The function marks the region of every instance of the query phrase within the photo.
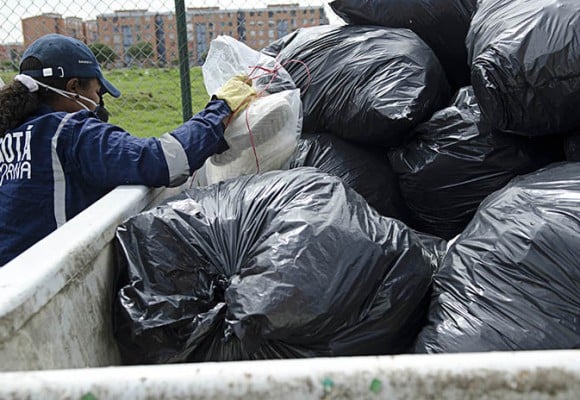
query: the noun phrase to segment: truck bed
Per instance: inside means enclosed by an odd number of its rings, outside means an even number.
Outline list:
[[[329,358],[143,366],[120,366],[120,358],[113,335],[110,314],[114,276],[113,243],[116,227],[127,218],[158,203],[182,189],[150,189],[139,186],[127,186],[116,189],[58,230],[0,269],[0,372],[0,399],[22,398],[87,399],[120,398],[143,399],[227,399],[377,399],[428,398],[577,399],[580,392],[580,350],[459,354],[381,356]]]

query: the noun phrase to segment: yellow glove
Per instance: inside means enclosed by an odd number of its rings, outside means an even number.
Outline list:
[[[228,105],[232,111],[233,114],[237,113],[242,110],[252,101],[257,97],[257,92],[251,85],[251,81],[246,75],[238,75],[228,80],[218,91],[214,96],[218,99],[224,100]]]

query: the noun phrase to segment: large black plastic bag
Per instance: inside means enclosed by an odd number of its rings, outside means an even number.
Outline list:
[[[329,174],[340,177],[346,184],[360,194],[382,215],[399,219],[405,221],[408,215],[408,211],[401,197],[397,177],[394,173],[385,154],[347,141],[328,133],[315,133],[313,134],[302,134],[299,139],[297,147],[289,162],[289,168],[308,167],[315,167]]]
[[[504,186],[515,176],[535,171],[554,161],[562,161],[564,157],[562,138],[528,138],[497,131],[481,121],[479,108],[471,87],[465,87],[459,91],[451,106],[435,113],[431,119],[417,127],[413,135],[414,139],[388,153],[393,169],[398,175],[402,196],[411,212],[413,221],[407,221],[416,229],[448,239],[460,233],[470,220],[482,200],[488,195]]]
[[[395,29],[370,26],[325,26],[301,28],[271,44],[262,51],[266,54],[278,58],[292,77],[297,86],[302,88],[303,133],[330,132],[340,137],[360,143],[387,146],[397,145],[417,124],[429,118],[431,114],[449,101],[450,91],[440,63],[430,48],[412,31],[405,29]]]
[[[387,27],[411,29],[421,37],[434,51],[446,71],[447,77],[452,86],[456,88],[469,84],[469,71],[465,39],[477,0],[333,0],[330,5],[334,12],[349,24],[377,25]]]
[[[127,276],[120,281],[115,314],[115,334],[125,363],[158,363],[188,361],[227,360],[393,353],[408,350],[427,311],[428,292],[442,242],[418,235],[397,220],[379,216],[363,198],[337,178],[312,168],[298,168],[287,171],[277,171],[225,181],[215,185],[192,189],[162,205],[127,220],[118,230],[121,264],[125,262]]]
[[[515,179],[505,188],[487,198],[468,227],[450,247],[435,278],[428,325],[423,329],[416,344],[416,352],[455,352],[558,349],[580,348],[580,163],[552,164],[544,170]]]
[[[472,84],[485,118],[497,128],[531,136],[568,132],[580,127],[580,32],[580,0],[480,0],[479,7],[475,14],[466,40],[471,64]]]

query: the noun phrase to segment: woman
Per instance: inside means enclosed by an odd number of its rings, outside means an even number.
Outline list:
[[[203,110],[173,131],[158,138],[137,138],[117,126],[108,124],[103,99],[105,92],[117,98],[121,93],[103,75],[95,57],[85,44],[75,39],[57,34],[49,34],[35,41],[23,54],[20,70],[14,81],[0,89],[0,267],[62,225],[118,185],[137,184],[155,187],[180,185],[212,155],[227,150],[228,145],[224,136],[224,124],[232,114],[244,108],[257,94],[242,77],[233,78],[224,85]]]

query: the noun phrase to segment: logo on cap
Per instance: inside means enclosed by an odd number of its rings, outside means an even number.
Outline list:
[[[54,75],[54,69],[57,69],[59,73],[58,77],[60,77],[60,78],[64,77],[64,68],[60,66],[59,67],[53,68],[43,68],[42,71],[42,76],[45,77],[50,77]]]

